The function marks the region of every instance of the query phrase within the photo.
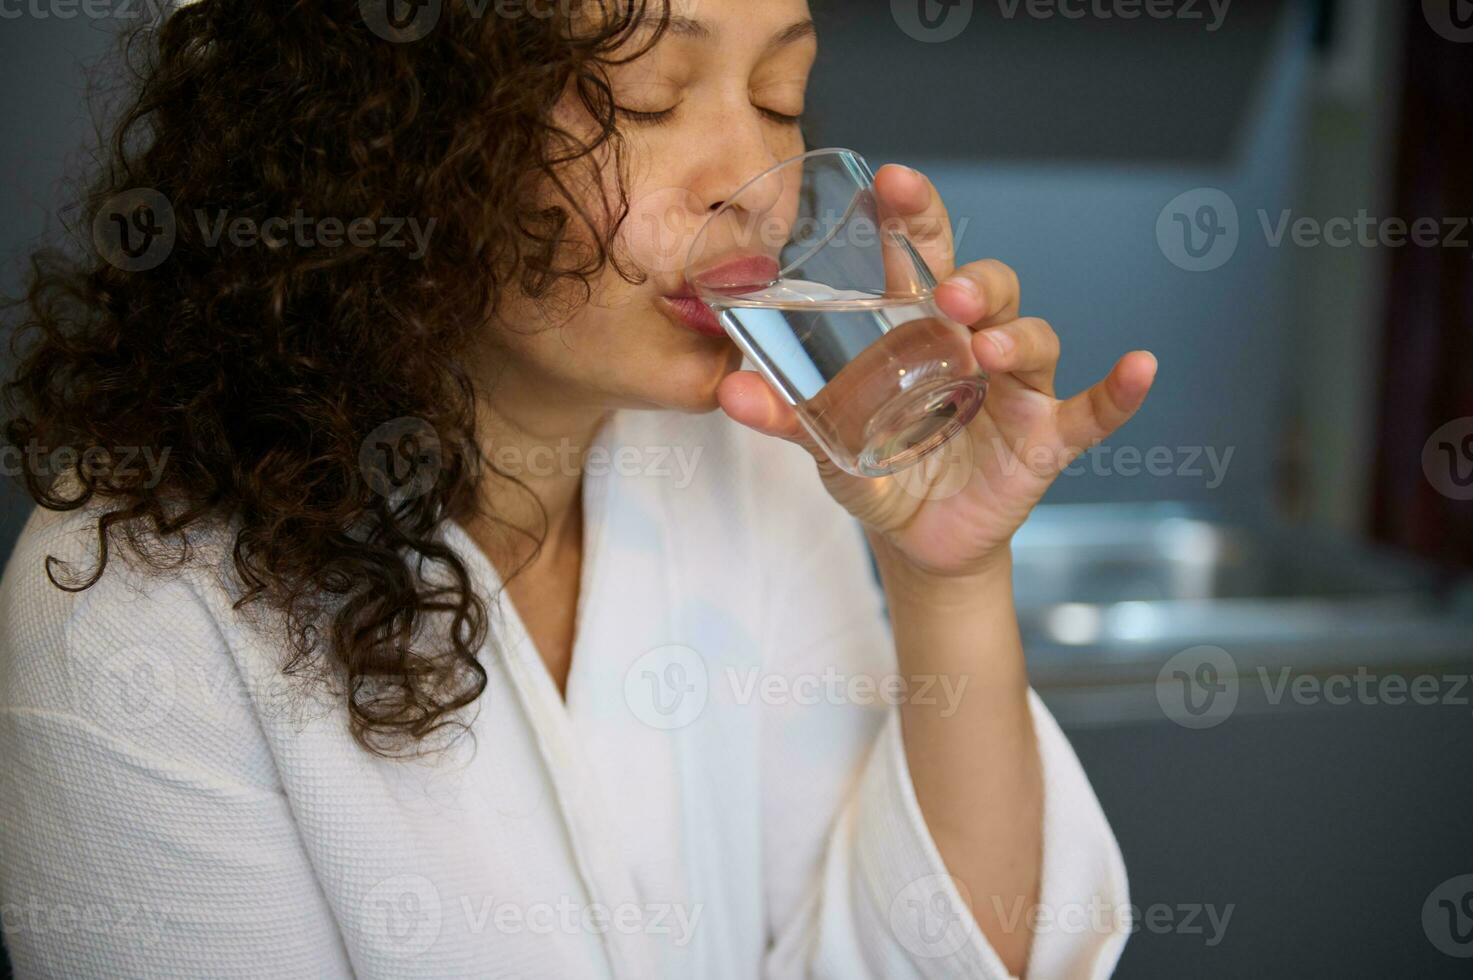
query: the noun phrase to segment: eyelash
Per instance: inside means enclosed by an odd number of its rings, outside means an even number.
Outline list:
[[[652,112],[634,110],[622,108],[617,109],[619,114],[636,123],[648,125],[658,125],[669,121],[675,110],[675,106],[664,110]],[[801,120],[801,116],[785,114],[761,107],[756,107],[759,113],[770,120],[782,125],[797,125]]]

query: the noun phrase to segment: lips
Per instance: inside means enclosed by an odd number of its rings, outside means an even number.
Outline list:
[[[768,286],[777,278],[779,267],[775,259],[761,255],[732,256],[696,273],[696,281],[702,291],[708,294],[737,295]],[[725,336],[725,331],[714,313],[698,296],[690,282],[682,282],[679,291],[661,297],[660,301],[679,323],[691,329],[710,336]]]
[[[704,335],[725,337],[726,333],[716,316],[706,304],[693,296],[663,296],[659,301],[682,325]]]
[[[771,285],[778,278],[779,266],[775,258],[759,254],[732,256],[695,272],[694,282],[703,291],[732,295],[751,291]]]

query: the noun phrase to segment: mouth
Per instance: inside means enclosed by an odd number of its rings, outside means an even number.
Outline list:
[[[697,277],[705,291],[719,294],[740,295],[769,285],[777,278],[778,264],[772,257],[760,255],[734,257],[701,271]],[[682,325],[702,334],[725,337],[725,331],[715,314],[697,295],[688,282],[682,282],[678,291],[660,297],[659,305]]]
[[[657,302],[661,309],[672,319],[684,327],[705,335],[726,338],[726,333],[716,316],[707,305],[693,295],[669,295],[660,297]]]
[[[729,295],[737,295],[762,289],[772,285],[779,277],[779,264],[773,256],[760,254],[735,255],[701,269],[695,277],[703,289],[708,292]]]

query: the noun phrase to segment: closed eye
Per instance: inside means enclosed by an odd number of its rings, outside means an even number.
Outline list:
[[[616,107],[616,111],[620,116],[638,124],[649,125],[657,125],[667,122],[674,116],[677,105],[661,110],[636,110],[623,107]],[[763,107],[754,107],[765,118],[782,125],[797,125],[801,120],[801,116],[783,113]]]
[[[654,125],[669,121],[673,116],[676,107],[674,106],[662,110],[648,111],[635,110],[622,107],[616,107],[617,113],[630,121],[642,124]]]
[[[785,125],[797,125],[801,120],[801,115],[792,115],[779,112],[759,106],[757,109],[763,116],[777,123]]]

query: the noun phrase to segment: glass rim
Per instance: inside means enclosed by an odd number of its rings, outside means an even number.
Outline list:
[[[693,237],[682,267],[682,276],[691,289],[699,292],[698,288],[689,275],[693,260],[712,222],[725,213],[739,197],[755,184],[776,172],[810,158],[826,156],[837,156],[851,159],[857,163],[857,168],[850,168],[860,186],[873,186],[874,175],[868,163],[860,153],[847,147],[832,146],[812,149],[777,162],[759,172],[746,180],[723,201],[721,207],[704,219]],[[843,222],[839,222],[830,232],[831,236]],[[809,252],[822,247],[822,242]]]

